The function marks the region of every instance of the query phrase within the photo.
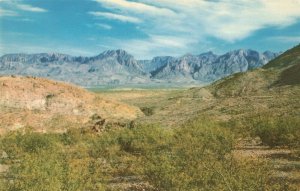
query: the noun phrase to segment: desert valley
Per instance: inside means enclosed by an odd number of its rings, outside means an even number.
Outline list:
[[[84,0],[0,0],[0,191],[300,191],[300,0]]]
[[[66,83],[42,78],[15,74],[4,75],[0,77],[1,163],[1,189],[6,190],[199,190],[284,190],[298,190],[300,183],[299,127],[300,101],[299,75],[300,46],[298,45],[257,68],[235,73],[203,87],[186,88],[177,86],[172,88],[159,87],[144,89],[132,86],[123,89],[117,87],[106,89],[94,87],[86,89]],[[8,63],[7,56],[2,56],[1,68],[24,65],[28,60],[16,59]],[[123,67],[128,60],[119,63],[120,57],[108,59]],[[26,67],[39,67],[43,63],[35,63]],[[185,64],[190,66],[192,61]]]

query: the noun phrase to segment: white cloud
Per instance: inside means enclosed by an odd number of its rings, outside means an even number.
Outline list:
[[[112,29],[112,26],[105,24],[100,23],[96,23],[95,25],[103,29],[110,30]]]
[[[123,0],[93,0],[103,5],[104,6],[115,9],[120,9],[130,11],[132,11],[143,14],[161,15],[168,16],[174,14],[175,14],[172,10],[149,5],[148,4],[131,1]]]
[[[36,7],[34,7],[28,4],[24,4],[16,3],[15,6],[19,9],[24,11],[35,12],[47,12],[47,10],[42,8]]]
[[[13,0],[0,0],[0,5],[5,6],[5,9],[0,8],[0,16],[17,16],[21,15],[17,12],[20,10],[23,11],[34,12],[38,13],[47,12],[47,10],[39,7],[35,7],[29,4],[27,4],[19,3],[23,1]]]
[[[138,29],[150,37],[142,40],[132,40],[125,43],[127,47],[139,47],[137,51],[142,52],[148,52],[152,49],[157,49],[162,45],[166,45],[161,50],[170,52],[189,51],[193,49],[200,44],[205,44],[208,37],[218,38],[227,42],[232,43],[241,40],[250,36],[257,31],[269,27],[276,27],[280,28],[289,26],[300,20],[300,0],[241,0],[237,1],[227,0],[210,1],[206,0],[134,0],[92,0],[97,2],[103,7],[117,14],[122,14],[131,17],[138,18],[144,22],[138,23]],[[138,46],[139,42],[143,46]]]
[[[89,12],[89,14],[97,17],[103,17],[108,19],[117,20],[121,21],[122,22],[139,23],[142,22],[140,19],[135,17],[122,15],[121,14],[117,14],[106,12],[101,12],[97,11],[99,12]]]
[[[0,17],[3,16],[17,16],[19,15],[15,12],[10,10],[5,10],[0,8]]]
[[[271,37],[267,40],[275,41],[273,40],[283,43],[300,43],[300,36],[274,36],[276,37]]]
[[[157,6],[162,6],[174,10],[184,16],[178,17],[168,18],[171,20],[175,20],[179,23],[181,27],[189,26],[190,32],[197,35],[200,30],[206,35],[229,41],[234,41],[242,39],[250,35],[257,30],[270,26],[284,27],[295,23],[300,17],[300,0],[270,1],[272,0],[242,0],[238,1],[226,0],[215,1],[193,0],[176,1],[170,0],[159,0],[154,2],[149,0],[141,0],[140,2],[150,3],[151,2]]]
[[[30,33],[18,32],[14,32],[2,31],[2,34],[4,34],[8,36],[20,36],[27,37],[34,36],[34,35]]]
[[[26,18],[21,18],[20,21],[29,22],[34,22],[36,20],[32,19]]]
[[[110,46],[111,48],[116,47],[126,50],[133,54],[136,58],[141,59],[151,59],[152,55],[159,56],[163,56],[167,55],[176,56],[181,55],[181,54],[189,49],[188,44],[192,44],[193,39],[191,39],[184,37],[165,36],[153,35],[148,38],[144,39],[119,40],[115,39],[106,39],[105,44],[115,45],[114,46]]]
[[[76,56],[94,56],[95,53],[93,51],[89,51],[85,49],[75,48],[73,47],[75,46],[61,45],[60,43],[56,44],[52,44],[47,46],[48,47],[43,46],[27,44],[6,44],[0,43],[0,53],[4,55],[4,54],[15,53],[29,53],[27,54],[34,53],[52,53],[54,49],[56,52],[73,55]]]

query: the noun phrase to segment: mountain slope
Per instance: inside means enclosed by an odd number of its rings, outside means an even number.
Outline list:
[[[279,78],[275,83],[277,85],[293,85],[300,84],[300,44],[292,49],[289,50],[280,56],[263,67],[264,69],[268,69],[281,70],[281,72]]]
[[[300,83],[299,73],[300,65],[300,44],[282,54],[277,58],[265,65],[263,68],[243,73],[238,73],[218,81],[212,84],[209,88],[213,91],[215,95],[220,96],[230,96],[250,94],[257,94],[257,92],[269,92],[278,86],[293,85],[299,85]]]
[[[289,67],[289,66],[294,65],[299,63],[300,51],[300,44],[296,46],[295,47],[288,50],[279,56],[275,59],[273,60],[263,67],[264,69],[277,68],[277,69]]]
[[[240,49],[225,54],[220,56],[216,55],[211,52],[201,54],[197,56],[190,55],[186,55],[177,59],[173,59],[173,62],[168,63],[163,66],[152,72],[152,78],[165,79],[171,79],[176,80],[179,78],[184,78],[190,80],[194,80],[208,83],[219,79],[234,73],[247,71],[256,68],[260,67],[264,65],[277,56],[277,54],[269,52],[260,53],[256,51],[250,50],[246,50]]]
[[[251,50],[238,50],[230,52],[220,56],[216,55],[211,52],[203,53],[199,55],[192,55],[188,54],[178,58],[167,56],[156,57],[151,60],[136,60],[134,57],[123,50],[109,50],[93,57],[75,57],[68,55],[55,53],[27,54],[11,54],[5,55],[0,58],[0,75],[16,75],[45,77],[51,79],[68,82],[87,87],[98,86],[117,86],[135,84],[168,84],[172,83],[177,84],[205,84],[210,83],[221,78],[238,72],[250,70],[254,68],[261,67],[269,61],[277,56],[277,54],[270,52],[259,53]]]
[[[95,86],[105,84],[112,84],[137,83],[141,81],[144,82],[147,78],[146,74],[142,71],[141,67],[137,61],[133,57],[133,56],[122,50],[115,50],[111,51],[106,51],[94,57],[74,57],[67,55],[52,53],[54,54],[13,54],[5,55],[0,58],[0,74],[5,75],[13,74],[16,75],[25,75],[43,77],[59,80],[85,86]]]
[[[200,115],[213,117],[211,118],[222,121],[235,120],[244,120],[253,116],[263,115],[286,116],[299,116],[300,112],[300,84],[298,79],[299,73],[295,68],[299,68],[299,63],[300,45],[293,49],[291,49],[268,64],[284,62],[285,63],[281,68],[276,64],[272,68],[267,64],[264,68],[258,68],[250,71],[237,73],[224,78],[204,87],[197,87],[186,90],[180,90],[162,94],[154,99],[144,98],[146,99],[139,98],[139,100],[144,100],[144,102],[133,99],[129,101],[125,100],[129,103],[133,103],[140,107],[145,107],[149,108],[153,111],[151,115],[138,119],[145,123],[153,121],[160,123],[166,126],[172,126],[186,123],[187,120],[192,119]],[[281,62],[280,59],[288,56],[292,50],[294,56],[290,56],[289,60],[283,59]],[[277,83],[281,81],[286,83]],[[290,75],[292,71],[294,75]]]
[[[144,71],[150,73],[153,71],[154,71],[164,66],[169,63],[174,61],[175,59],[174,57],[168,56],[162,56],[158,57],[155,57],[151,60],[140,60],[139,62],[141,65]]]

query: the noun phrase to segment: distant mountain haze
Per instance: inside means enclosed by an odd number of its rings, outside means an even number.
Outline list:
[[[145,84],[149,84],[153,83],[158,84],[198,84],[207,84],[234,73],[246,71],[263,66],[280,54],[267,51],[262,53],[252,50],[247,50],[241,49],[229,52],[223,55],[217,55],[212,52],[208,52],[197,55],[192,55],[188,54],[181,57],[177,57],[165,56],[155,57],[151,60],[137,60],[130,54],[123,50],[109,50],[93,57],[77,57],[64,54],[54,53],[26,54],[8,54],[0,57],[0,75],[16,75],[45,77],[51,79],[68,82],[87,87],[112,85]]]

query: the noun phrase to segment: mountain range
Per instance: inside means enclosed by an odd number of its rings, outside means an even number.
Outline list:
[[[178,57],[165,56],[155,57],[151,60],[137,60],[130,54],[123,50],[109,50],[93,57],[77,57],[64,54],[56,53],[22,54],[8,54],[0,57],[0,75],[15,75],[45,77],[51,79],[68,82],[87,87],[102,86],[110,86],[142,84],[179,84],[183,85],[194,84],[207,84],[237,72],[243,72],[263,66],[280,54],[267,51],[262,53],[252,50],[238,49],[222,55],[217,55],[212,52],[208,52],[197,55],[188,54]]]

